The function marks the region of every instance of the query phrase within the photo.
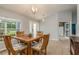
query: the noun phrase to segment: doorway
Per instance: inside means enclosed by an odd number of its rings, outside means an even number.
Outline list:
[[[67,22],[59,22],[59,39],[68,38],[69,38],[71,29],[70,28],[70,24]]]
[[[33,37],[37,37],[36,36],[37,31],[39,31],[39,23],[37,22],[30,21],[29,24],[29,33],[32,34]]]

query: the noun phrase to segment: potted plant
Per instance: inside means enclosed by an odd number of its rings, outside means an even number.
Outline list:
[[[30,34],[27,36],[32,37],[32,33],[28,33]]]

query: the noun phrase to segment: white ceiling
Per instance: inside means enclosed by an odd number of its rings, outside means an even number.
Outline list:
[[[4,9],[18,13],[32,18],[39,19],[37,20],[44,18],[42,17],[47,17],[51,15],[53,13],[55,13],[63,11],[75,11],[77,7],[76,8],[76,4],[2,4],[1,6],[0,4],[0,8],[4,8]],[[32,12],[32,6],[33,6],[38,9],[38,10],[35,16],[34,15]]]

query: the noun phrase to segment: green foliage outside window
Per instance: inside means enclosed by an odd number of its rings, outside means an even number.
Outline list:
[[[7,34],[13,36],[15,36],[16,30],[16,22],[8,22],[7,25]]]
[[[5,35],[4,32],[5,34],[5,22],[7,25],[6,26],[7,30],[6,31],[7,31],[7,35],[15,36],[16,30],[16,22],[3,21],[1,22],[0,23],[0,35]]]

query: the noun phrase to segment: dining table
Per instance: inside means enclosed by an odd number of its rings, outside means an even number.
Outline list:
[[[26,51],[27,55],[32,55],[33,53],[32,46],[32,42],[38,40],[44,36],[44,35],[34,37],[30,37],[26,35],[22,35],[24,36],[15,36],[14,38],[21,41],[25,43],[27,43],[26,47],[27,45]]]

